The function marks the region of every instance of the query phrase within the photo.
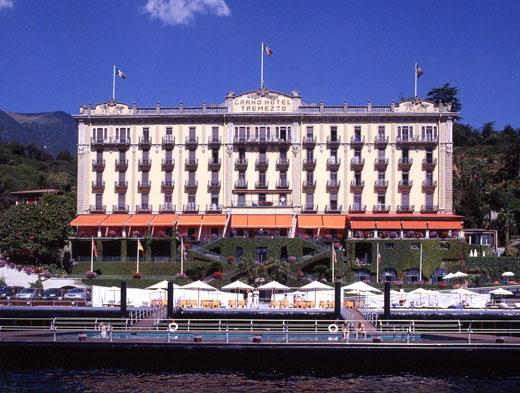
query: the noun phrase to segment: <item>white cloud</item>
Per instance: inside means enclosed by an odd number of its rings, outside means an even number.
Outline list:
[[[12,8],[13,6],[13,0],[0,0],[0,9],[7,8]]]
[[[213,14],[217,16],[229,16],[231,12],[225,0],[148,0],[144,11],[149,14],[152,19],[157,19],[168,25],[190,25],[198,14]]]

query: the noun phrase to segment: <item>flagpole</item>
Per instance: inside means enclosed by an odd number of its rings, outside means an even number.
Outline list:
[[[379,261],[380,257],[379,250],[379,242],[377,242],[376,245],[376,283],[379,283]]]
[[[93,270],[94,256],[94,241],[92,236],[91,241],[91,259],[90,270],[91,272],[95,270]]]
[[[334,242],[332,242],[331,247],[331,268],[332,272],[331,277],[332,275],[332,280],[331,280],[334,284],[335,274],[334,268],[335,260],[335,254],[334,256],[335,251],[334,246]]]
[[[417,70],[418,64],[416,61],[414,71],[414,98],[417,97]]]
[[[181,235],[181,266],[180,265],[181,274],[183,274],[184,262],[184,250],[183,239]]]
[[[113,78],[112,95],[112,101],[116,102],[115,101],[115,85],[116,69],[116,65],[114,65],[113,68]]]
[[[139,273],[139,238],[137,238],[137,261],[136,272]]]
[[[422,274],[423,256],[423,251],[422,242],[420,245],[420,259],[419,274],[419,280],[422,281]]]
[[[262,42],[261,45],[261,80],[260,87],[261,89],[264,85],[264,42]]]

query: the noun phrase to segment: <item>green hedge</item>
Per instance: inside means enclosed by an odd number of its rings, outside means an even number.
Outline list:
[[[225,238],[213,243],[210,248],[211,251],[220,248],[220,254],[225,258],[228,256],[235,256],[237,247],[242,247],[244,250],[244,254],[254,255],[256,247],[267,247],[267,258],[273,257],[276,258],[280,258],[281,249],[283,246],[287,247],[287,255],[292,256],[301,257],[303,250],[303,243],[301,239],[280,237],[271,239],[269,238],[238,238]]]

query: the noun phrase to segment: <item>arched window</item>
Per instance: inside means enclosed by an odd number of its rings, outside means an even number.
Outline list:
[[[393,269],[388,268],[384,270],[382,274],[381,279],[383,282],[387,282],[394,283],[392,282],[396,281],[397,275],[395,270]]]
[[[414,284],[420,281],[421,281],[418,269],[410,269],[405,272],[404,279],[405,284]]]
[[[355,281],[363,281],[370,282],[371,280],[371,278],[370,271],[366,269],[360,269],[355,272]]]
[[[443,268],[438,268],[432,273],[431,280],[432,284],[437,284],[443,282],[442,279],[447,273],[446,270],[442,269]]]

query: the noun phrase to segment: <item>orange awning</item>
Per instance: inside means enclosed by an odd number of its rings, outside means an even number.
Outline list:
[[[276,215],[275,220],[276,224],[276,228],[291,228],[292,226],[292,216],[290,215]]]
[[[156,215],[150,214],[136,214],[131,216],[129,220],[127,221],[126,226],[147,226],[151,225],[152,222],[155,216]]]
[[[427,229],[427,225],[426,227],[427,222],[425,221],[403,221],[403,230],[423,230]]]
[[[463,229],[463,225],[461,221],[430,221],[428,224],[428,228],[431,230],[461,230]]]
[[[276,228],[276,222],[275,215],[269,215],[260,214],[256,215],[248,215],[248,227],[251,228],[263,229],[270,228]]]
[[[202,215],[179,215],[179,218],[177,224],[179,226],[200,226],[202,221]]]
[[[172,226],[174,225],[176,221],[178,216],[174,214],[160,214],[155,216],[152,222],[153,227],[154,226]]]
[[[323,227],[323,220],[321,215],[299,215],[298,218],[298,228],[307,229],[317,229]]]
[[[334,229],[345,229],[346,225],[346,216],[342,215],[324,215],[322,216],[323,220],[323,228]]]
[[[356,230],[370,230],[375,229],[375,221],[368,220],[366,221],[351,221],[350,224],[351,229]]]
[[[377,221],[377,229],[386,230],[400,230],[401,228],[401,221],[397,221],[393,220],[394,221]]]
[[[231,227],[234,228],[247,228],[248,226],[248,216],[246,215],[232,215],[231,220]]]
[[[72,226],[92,226],[97,227],[101,225],[106,219],[109,216],[105,214],[86,214],[82,215],[78,215],[70,224]]]
[[[107,217],[105,221],[100,225],[103,227],[108,227],[113,226],[111,227],[121,226],[125,226],[126,222],[131,218],[131,216],[127,214],[112,214]]]
[[[212,214],[208,215],[204,215],[203,217],[202,224],[204,226],[225,226],[227,218],[227,216],[225,215],[218,214],[210,215]]]

